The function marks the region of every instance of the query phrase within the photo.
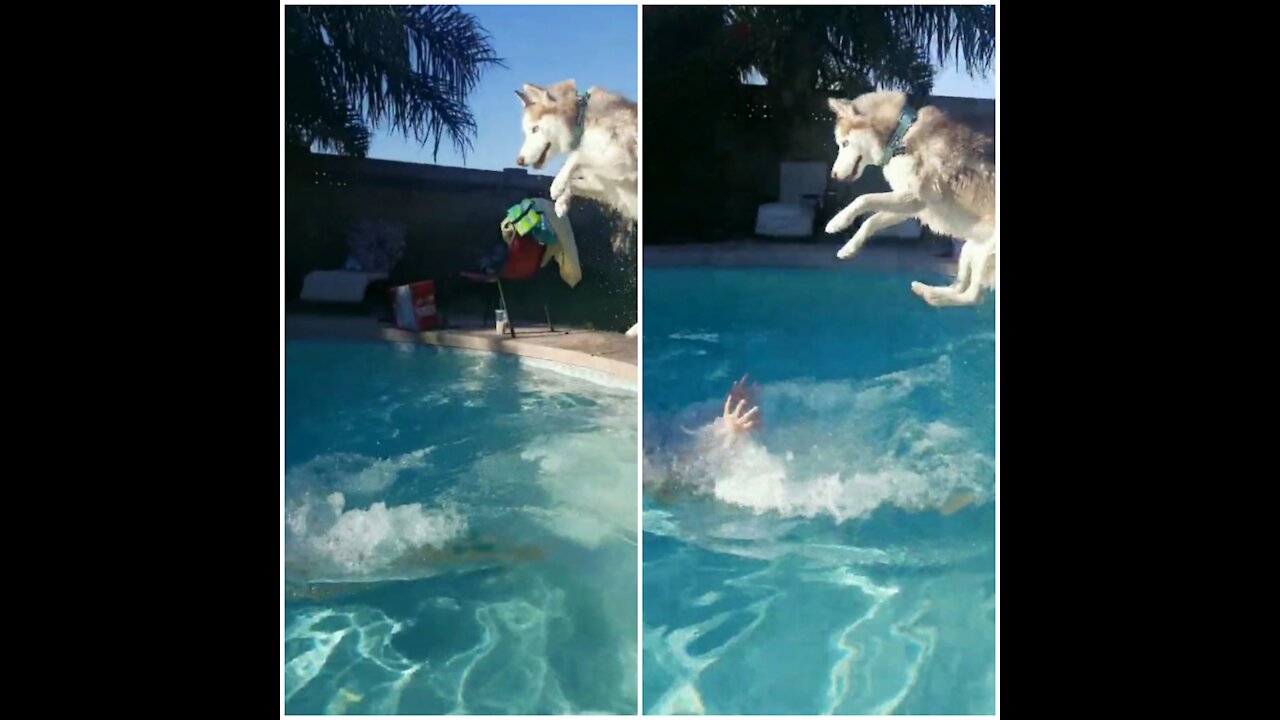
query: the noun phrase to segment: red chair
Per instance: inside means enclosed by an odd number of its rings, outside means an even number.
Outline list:
[[[546,247],[531,237],[515,234],[512,239],[506,259],[500,270],[495,274],[462,271],[461,276],[472,281],[496,284],[501,307],[507,319],[507,326],[512,338],[516,337],[514,322],[508,308],[502,288],[502,280],[513,281],[527,280],[532,278],[540,267]],[[543,307],[549,329],[555,331],[544,299]],[[485,319],[488,315],[486,310]]]

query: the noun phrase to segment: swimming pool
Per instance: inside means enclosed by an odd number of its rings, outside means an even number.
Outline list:
[[[643,704],[645,713],[774,714],[990,714],[995,706],[995,298],[977,307],[935,310],[910,293],[911,280],[946,283],[944,278],[851,270],[724,269],[645,269],[644,286]],[[730,384],[748,370],[760,381],[765,428],[757,439],[714,462],[696,456],[690,433],[719,415]],[[946,516],[937,509],[964,492],[975,502]]]
[[[603,712],[633,714],[637,708],[636,615],[636,397],[634,391],[602,387],[507,356],[408,345],[289,342],[286,346],[284,687],[288,714],[475,714]]]

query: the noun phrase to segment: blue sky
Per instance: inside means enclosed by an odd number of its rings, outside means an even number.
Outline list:
[[[986,77],[977,76],[971,78],[962,70],[958,70],[953,67],[944,67],[935,76],[933,90],[933,95],[995,99],[995,74],[993,69]]]
[[[430,144],[422,148],[416,141],[380,130],[375,131],[368,156],[374,158],[495,170],[513,166],[522,141],[519,101],[513,92],[526,82],[545,85],[573,77],[581,90],[594,84],[638,99],[637,65],[638,41],[637,7],[633,5],[604,6],[462,6],[464,10],[474,15],[491,36],[495,52],[506,61],[507,68],[488,69],[471,95],[471,108],[477,123],[476,137],[465,161],[446,140],[436,160],[432,159]],[[946,67],[935,76],[935,95],[989,98],[995,97],[995,76],[969,78],[962,70]],[[539,174],[554,175],[564,160],[559,157],[545,165]]]
[[[490,36],[495,53],[504,59],[508,68],[492,68],[484,73],[469,102],[477,124],[477,132],[465,162],[446,140],[441,146],[438,160],[433,161],[430,144],[421,148],[416,141],[381,131],[375,132],[368,156],[375,158],[495,170],[513,166],[523,139],[519,98],[513,93],[526,82],[544,86],[572,77],[581,91],[594,84],[636,100],[638,95],[638,9],[636,5],[599,6],[461,6],[475,16]],[[561,157],[544,166],[539,174],[553,175],[564,162]]]

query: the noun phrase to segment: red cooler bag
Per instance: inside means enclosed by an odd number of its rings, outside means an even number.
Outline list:
[[[413,331],[436,329],[438,325],[438,319],[435,301],[434,281],[428,280],[420,282],[391,288],[389,292],[396,325],[401,329]]]

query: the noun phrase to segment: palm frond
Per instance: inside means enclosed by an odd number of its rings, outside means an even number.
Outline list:
[[[464,158],[477,127],[466,101],[485,70],[492,66],[505,66],[490,44],[491,39],[474,17],[453,6],[286,6],[286,112],[288,124],[330,137],[341,137],[343,132],[355,133],[337,143],[342,152],[367,152],[368,141],[360,142],[356,128],[387,127],[423,144],[434,141],[433,157],[437,157],[442,139],[447,137]],[[361,123],[335,123],[337,115],[359,114]]]

